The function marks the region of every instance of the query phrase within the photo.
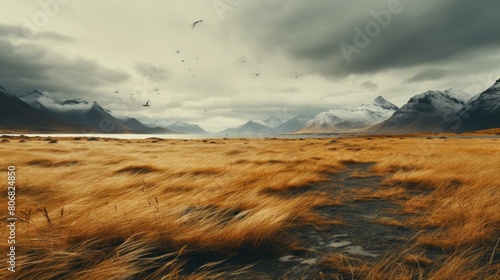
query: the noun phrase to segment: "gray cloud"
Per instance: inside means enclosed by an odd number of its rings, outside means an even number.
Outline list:
[[[344,76],[352,74],[374,73],[383,70],[404,68],[439,61],[445,61],[476,50],[495,50],[500,44],[500,37],[495,35],[500,24],[500,2],[492,0],[481,0],[477,1],[457,0],[434,1],[428,0],[414,1],[400,0],[402,12],[391,15],[391,20],[387,27],[382,27],[378,35],[370,40],[369,45],[363,48],[358,47],[359,53],[352,54],[350,64],[345,58],[339,45],[343,42],[356,47],[354,40],[356,35],[355,27],[359,27],[364,33],[368,23],[376,21],[370,11],[380,12],[387,9],[388,0],[376,0],[368,4],[364,1],[330,1],[312,0],[305,2],[282,3],[279,15],[262,5],[254,4],[252,12],[247,12],[247,16],[237,20],[240,30],[244,37],[259,44],[266,52],[260,55],[265,55],[272,51],[284,51],[289,57],[298,61],[310,71],[327,76]],[[259,13],[259,20],[249,16]]]
[[[50,40],[55,42],[64,43],[70,43],[75,41],[75,38],[73,37],[62,34],[57,33],[55,32],[48,31],[46,32],[41,32],[37,33],[32,37],[35,39],[46,40]]]
[[[77,96],[95,98],[102,94],[99,88],[126,81],[130,76],[124,71],[109,69],[101,65],[96,61],[77,56],[71,57],[63,54],[43,44],[42,39],[49,38],[54,40],[67,42],[71,41],[70,37],[53,32],[41,32],[29,39],[23,38],[21,28],[16,26],[0,25],[0,50],[0,85],[17,94],[21,94],[35,89],[55,93],[60,96]]]
[[[378,87],[379,86],[375,83],[371,81],[367,81],[363,83],[360,85],[364,88],[369,89],[377,89]]]
[[[422,82],[427,81],[438,80],[448,75],[449,74],[449,70],[439,69],[426,69],[405,80],[405,82],[410,83]]]
[[[159,64],[155,64],[143,62],[139,62],[134,65],[135,70],[143,77],[150,76],[153,80],[158,81],[167,81],[171,73],[163,66]]]

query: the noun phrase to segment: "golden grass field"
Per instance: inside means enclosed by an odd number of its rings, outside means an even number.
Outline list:
[[[287,139],[127,140],[58,139],[58,143],[50,144],[43,138],[7,138],[9,142],[0,142],[0,152],[3,186],[7,184],[7,166],[16,165],[17,187],[16,191],[17,235],[16,245],[17,265],[15,273],[1,272],[8,279],[266,279],[264,275],[252,275],[251,265],[229,267],[222,262],[231,257],[247,257],[301,250],[301,244],[286,234],[288,230],[312,224],[320,228],[347,222],[340,219],[328,219],[313,210],[320,206],[342,204],[348,198],[315,191],[305,191],[301,195],[287,196],[287,192],[327,181],[328,175],[343,170],[348,163],[375,162],[372,172],[385,177],[382,185],[351,193],[349,198],[391,200],[400,206],[396,214],[403,219],[379,221],[390,226],[408,227],[419,232],[404,247],[396,248],[397,252],[374,262],[334,253],[322,256],[316,271],[303,279],[500,279],[500,139],[476,139],[409,137],[393,137],[363,137],[335,139]],[[2,221],[1,240],[6,240],[7,197],[3,194],[0,198]],[[440,254],[434,259],[420,253],[422,248],[431,248]],[[6,242],[0,242],[1,255],[8,251]]]

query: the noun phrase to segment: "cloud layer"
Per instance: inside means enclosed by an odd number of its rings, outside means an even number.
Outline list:
[[[248,119],[265,118],[274,115],[284,118],[302,113],[311,114],[337,107],[355,107],[381,95],[401,107],[412,95],[431,89],[460,88],[474,94],[486,88],[500,76],[500,37],[496,35],[500,24],[500,2],[493,0],[448,0],[438,1],[385,0],[363,1],[323,0],[293,1],[277,0],[231,1],[226,0],[175,2],[152,0],[148,3],[91,0],[83,2],[71,1],[59,9],[41,29],[26,38],[25,22],[45,10],[37,3],[9,2],[8,12],[0,21],[0,85],[18,94],[35,89],[54,93],[59,97],[78,97],[96,101],[116,112],[144,119],[165,119],[195,122],[212,131],[242,124]],[[200,18],[205,21],[191,30],[191,24]],[[145,109],[140,105],[150,99],[152,107]]]

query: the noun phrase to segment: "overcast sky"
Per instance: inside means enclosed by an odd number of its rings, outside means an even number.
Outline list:
[[[474,95],[489,87],[500,75],[500,0],[372,0],[310,0],[306,1],[274,0],[187,0],[183,1],[53,0],[27,1],[3,0],[0,15],[0,85],[16,95],[35,90],[49,92],[59,98],[81,98],[98,103],[114,112],[146,120],[178,120],[198,124],[211,132],[240,125],[250,119],[274,116],[285,118],[302,113],[315,114],[325,110],[341,107],[354,108],[381,95],[400,107],[412,96],[430,89],[443,90],[451,87],[464,90]],[[150,99],[151,108],[140,106]],[[204,22],[191,27],[192,23],[200,19]]]

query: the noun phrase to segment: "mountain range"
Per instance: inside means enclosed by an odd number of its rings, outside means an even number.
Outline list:
[[[335,109],[321,113],[315,116],[301,114],[285,121],[275,116],[262,120],[251,120],[238,127],[224,130],[219,134],[230,135],[265,135],[295,133],[301,134],[312,133],[332,133],[355,132],[381,122],[390,117],[398,108],[398,107],[380,96],[369,103],[362,105],[356,109],[352,110],[344,109]]]
[[[500,78],[489,88],[483,92],[473,97],[463,91],[450,89],[443,91],[428,91],[413,97],[402,107],[398,110],[387,120],[377,125],[371,127],[362,132],[367,133],[381,134],[402,133],[439,132],[462,132],[478,130],[482,130],[500,127]]]
[[[464,91],[455,89],[440,90],[430,90],[410,98],[408,102],[399,108],[381,96],[377,97],[371,102],[354,109],[334,109],[322,112],[315,116],[300,115],[284,122],[275,116],[264,120],[251,120],[239,127],[227,129],[219,133],[229,135],[248,135],[294,133],[298,134],[335,133],[399,134],[431,132],[461,132],[494,128],[500,128],[500,79],[487,90],[473,97]]]
[[[18,97],[0,86],[0,130],[7,132],[47,132],[70,133],[131,133],[156,134],[189,133],[182,130],[183,126],[188,127],[197,127],[201,130],[198,126],[180,122],[176,122],[173,127],[180,128],[175,130],[160,126],[153,126],[147,125],[134,118],[115,114],[108,110],[102,107],[96,102],[91,102],[81,99],[72,99],[60,100],[53,97],[49,94],[40,92],[36,90]]]
[[[4,131],[13,133],[21,131],[25,133],[31,132],[54,133],[70,132],[74,133],[82,130],[84,127],[75,126],[64,121],[60,120],[38,111],[15,96],[2,87],[0,87],[0,129]]]
[[[224,135],[266,135],[296,133],[357,133],[382,134],[436,132],[462,132],[495,128],[500,128],[500,78],[488,89],[474,97],[460,90],[451,89],[443,90],[430,90],[411,97],[408,102],[399,108],[381,96],[355,109],[334,109],[319,113],[315,116],[302,114],[289,119],[272,116],[266,119],[252,119],[238,127],[226,129],[218,133]],[[152,120],[146,123],[130,117],[116,114],[102,107],[96,102],[91,102],[81,99],[58,100],[48,94],[36,91],[18,97],[0,86],[0,130],[7,132],[42,132],[75,133],[87,132],[110,133],[176,133],[203,134],[208,133],[197,125],[176,121],[168,121]]]
[[[449,89],[444,91],[428,91],[414,96],[403,106],[394,112],[391,117],[379,124],[375,125],[364,131],[371,133],[405,133],[434,132],[443,131],[448,121],[450,120],[460,112],[471,97],[469,94],[459,90]]]
[[[240,126],[235,128],[230,128],[219,132],[219,134],[230,135],[265,135],[292,133],[299,129],[309,121],[314,116],[303,115],[299,115],[285,121],[277,116],[272,116],[264,120],[258,119],[251,120]]]
[[[305,124],[303,127],[296,131],[298,133],[336,133],[355,132],[361,129],[366,128],[381,122],[389,118],[398,108],[398,107],[380,96],[379,96],[370,103],[361,105],[361,106],[353,110],[343,109],[335,109],[321,113],[316,116]]]
[[[83,127],[92,130],[100,130],[104,132],[125,133],[132,132],[132,129],[123,123],[116,119],[103,109],[100,105],[95,102],[91,103],[81,99],[77,99],[59,100],[54,98],[48,94],[40,92],[36,90],[19,97],[19,99],[29,105],[40,113],[68,123],[76,126]]]

